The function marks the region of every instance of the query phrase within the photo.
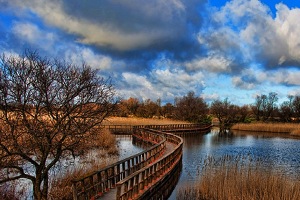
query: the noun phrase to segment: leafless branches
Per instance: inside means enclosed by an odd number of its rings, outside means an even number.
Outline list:
[[[7,57],[3,55],[0,60],[0,168],[2,173],[7,171],[6,176],[1,176],[0,183],[21,178],[26,178],[32,181],[34,188],[34,197],[37,199],[46,199],[48,190],[48,178],[49,170],[63,157],[71,154],[76,155],[80,153],[83,145],[93,134],[97,133],[97,127],[107,115],[111,113],[114,108],[116,102],[115,97],[115,92],[110,80],[105,80],[98,76],[98,71],[84,65],[80,67],[67,63],[40,57],[36,52],[26,52],[24,56],[20,57]]]

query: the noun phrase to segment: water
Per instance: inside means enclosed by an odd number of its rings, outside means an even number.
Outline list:
[[[177,185],[174,190],[169,199],[174,200],[176,199],[176,194],[179,188],[194,183],[199,180],[201,174],[202,164],[203,160],[208,156],[220,157],[224,155],[250,155],[254,158],[260,158],[268,169],[281,173],[287,174],[295,177],[300,175],[300,140],[296,139],[278,137],[278,135],[262,135],[261,133],[256,135],[251,134],[235,135],[230,134],[228,135],[220,135],[218,129],[213,129],[210,133],[203,135],[191,135],[183,138],[184,140],[183,153],[183,165],[181,175]],[[143,151],[144,149],[138,146],[132,144],[132,136],[116,136],[118,143],[120,156],[116,159],[120,160]]]
[[[102,154],[106,152],[98,149],[89,151],[85,156],[81,157],[76,157],[75,159],[72,157],[67,158],[60,161],[53,167],[50,173],[50,179],[60,174],[68,173],[68,170],[72,171],[72,169],[88,167],[91,163],[97,162],[100,158],[104,165],[107,161],[109,164],[126,158],[141,152],[145,150],[144,148],[132,144],[132,136],[128,135],[122,136],[117,135],[116,138],[119,151],[119,156],[113,156],[105,157],[104,158]],[[29,200],[33,200],[33,196],[32,185],[30,181],[26,179],[22,179],[16,183],[18,184],[17,190],[23,191],[22,199]]]
[[[218,129],[213,129],[210,133],[203,135],[195,135],[184,137],[183,156],[183,165],[181,175],[177,185],[174,190],[169,199],[174,200],[176,199],[176,194],[180,187],[186,186],[194,183],[199,180],[201,174],[202,162],[208,156],[220,157],[224,155],[230,155],[234,156],[241,155],[249,155],[254,158],[258,158],[262,160],[263,164],[267,169],[292,176],[293,177],[298,177],[300,173],[300,139],[283,138],[275,135],[244,135],[234,134],[220,135]]]
[[[132,136],[128,135],[116,135],[117,143],[118,141],[119,156],[119,160],[121,160],[136,154],[141,152],[145,150],[145,149],[139,146],[133,144],[132,141]]]

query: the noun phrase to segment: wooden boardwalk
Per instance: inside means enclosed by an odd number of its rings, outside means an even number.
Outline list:
[[[96,199],[100,200],[102,199],[105,200],[111,200],[116,199],[117,189],[115,188],[110,189],[107,193],[105,193],[101,196]],[[164,153],[164,155],[166,155],[172,152],[175,147],[176,146],[172,143],[168,142],[166,144],[166,149]]]
[[[183,132],[185,128],[189,131],[192,129],[196,129],[205,132],[205,130],[210,129],[211,126],[202,126],[190,124],[177,124],[175,125],[166,125],[158,126],[158,125],[126,127],[132,131],[132,138],[134,143],[146,144],[151,146],[150,148],[140,153],[115,163],[94,173],[89,174],[82,178],[73,181],[73,200],[90,199],[116,199],[120,200],[135,199],[164,199],[170,195],[178,180],[182,165],[182,153],[183,141],[180,137],[170,133],[165,132],[165,130],[176,132],[176,128]],[[116,129],[121,127],[113,127]]]

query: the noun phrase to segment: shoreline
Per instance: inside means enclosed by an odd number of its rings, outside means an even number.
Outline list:
[[[300,138],[300,124],[296,123],[264,123],[258,122],[260,123],[249,123],[251,124],[240,123],[233,125],[230,129],[232,132],[239,131],[239,135],[242,132],[246,132],[256,135],[274,135],[282,137],[299,138]]]

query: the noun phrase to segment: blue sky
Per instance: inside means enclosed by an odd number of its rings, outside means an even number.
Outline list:
[[[0,0],[0,52],[15,55],[22,53],[26,48],[37,50],[43,55],[66,60],[78,64],[84,62],[95,68],[100,69],[103,77],[111,77],[119,95],[124,98],[135,97],[141,100],[151,99],[155,100],[159,98],[164,102],[174,102],[174,97],[181,97],[191,91],[209,101],[227,98],[233,103],[240,105],[253,103],[256,95],[276,92],[281,101],[286,100],[286,95],[300,95],[300,1],[234,0],[230,1],[218,0],[125,0],[121,1],[111,0],[71,0]]]

